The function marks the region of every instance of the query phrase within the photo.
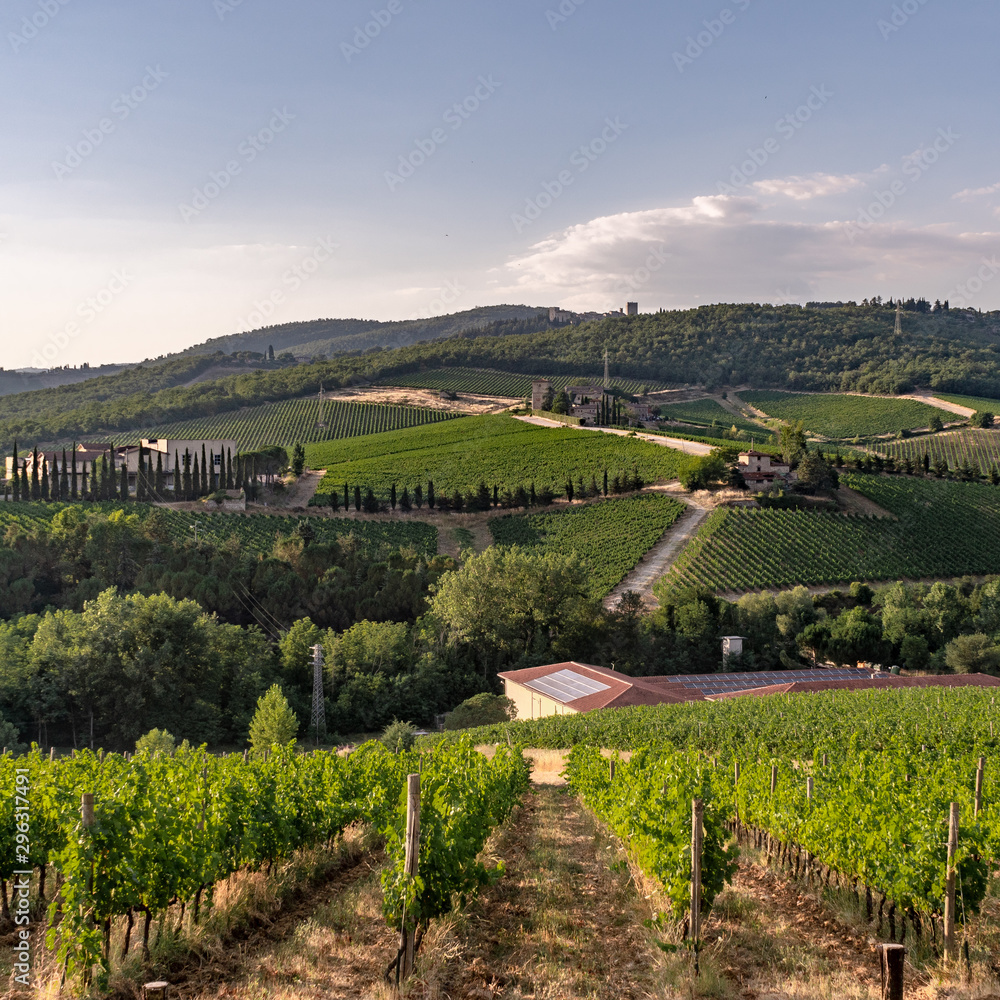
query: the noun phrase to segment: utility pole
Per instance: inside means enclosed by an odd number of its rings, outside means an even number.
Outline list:
[[[324,658],[322,644],[317,644],[312,647],[314,675],[313,682],[312,711],[312,721],[317,747],[325,734],[325,712],[323,674]]]
[[[902,316],[901,299],[897,299],[896,309],[894,334],[899,337],[902,333],[901,320]]]

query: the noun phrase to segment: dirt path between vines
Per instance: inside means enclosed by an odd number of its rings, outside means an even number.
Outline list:
[[[196,968],[190,961],[166,974],[172,998],[187,1000],[227,997],[237,1000],[257,1000],[264,995],[270,998],[334,998],[348,1000],[380,995],[382,973],[395,953],[397,935],[389,929],[382,918],[379,874],[385,857],[379,852],[365,852],[342,866],[328,881],[305,890],[270,919],[261,917],[257,926],[244,936],[210,949]]]
[[[711,510],[693,498],[672,493],[673,497],[688,505],[688,509],[669,527],[651,549],[641,557],[639,562],[607,596],[604,600],[605,607],[611,609],[617,606],[626,591],[638,592],[647,606],[654,606],[658,603],[652,589],[654,583],[665,574],[687,543],[694,535]]]
[[[505,877],[487,889],[462,913],[433,926],[407,996],[427,1000],[450,998],[504,998],[510,1000],[567,1000],[586,997],[596,1000],[645,1000],[650,997],[673,996],[663,980],[664,965],[641,922],[651,916],[650,904],[635,892],[620,847],[571,796],[556,787],[536,787],[514,818],[492,843],[493,855],[507,866]]]

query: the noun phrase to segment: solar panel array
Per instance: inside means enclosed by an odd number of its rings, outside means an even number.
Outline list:
[[[568,669],[525,682],[526,686],[549,696],[563,704],[609,689],[609,685]]]
[[[870,672],[854,668],[817,668],[800,670],[746,672],[669,676],[669,678],[646,678],[660,686],[680,687],[686,689],[695,689],[707,695],[726,693],[761,687],[798,682],[807,682],[868,679]]]

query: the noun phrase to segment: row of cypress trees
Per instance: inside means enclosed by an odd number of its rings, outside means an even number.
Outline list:
[[[35,447],[30,458],[19,459],[16,441],[13,450],[13,472],[6,488],[15,500],[130,500],[129,477],[126,461],[116,466],[113,450],[109,450],[88,468],[83,462],[78,466],[76,449],[62,449],[61,459],[54,457],[49,460]],[[135,495],[136,500],[194,500],[222,490],[232,490],[239,484],[249,491],[258,476],[256,456],[237,456],[235,465],[229,448],[220,463],[210,462],[203,444],[200,458],[186,449],[183,457],[175,451],[173,488],[168,490],[166,483],[167,475],[163,467],[163,453],[157,451],[155,467],[148,449],[140,449]]]

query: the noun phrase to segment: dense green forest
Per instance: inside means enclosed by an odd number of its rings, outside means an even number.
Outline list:
[[[328,718],[335,733],[371,732],[400,717],[425,725],[475,692],[498,690],[497,671],[573,659],[645,675],[721,670],[721,635],[746,635],[745,669],[781,669],[827,660],[840,664],[867,660],[935,671],[1000,671],[1000,581],[887,587],[874,593],[865,584],[815,598],[802,587],[777,595],[748,593],[732,604],[697,586],[661,591],[659,608],[648,612],[632,594],[611,611],[594,595],[591,566],[573,552],[498,546],[464,556],[461,564],[405,546],[366,545],[350,535],[329,541],[304,528],[276,538],[269,552],[245,551],[235,539],[176,539],[157,516],[74,506],[33,522],[10,524],[0,554],[0,736],[2,740],[128,748],[137,736],[156,726],[196,742],[241,744],[256,700],[272,683],[279,683],[305,727],[312,689],[311,647],[320,642],[326,650]]]
[[[591,378],[601,375],[604,349],[608,348],[612,375],[676,384],[735,385],[814,391],[859,391],[893,394],[919,387],[989,396],[1000,396],[1000,316],[956,310],[905,314],[902,336],[893,335],[894,311],[881,305],[815,309],[751,305],[710,305],[692,310],[625,316],[532,333],[530,322],[500,322],[479,332],[394,349],[339,356],[322,362],[231,375],[215,380],[185,384],[214,363],[210,357],[193,356],[59,389],[0,397],[0,447],[9,449],[15,437],[24,443],[60,440],[204,416],[270,400],[294,398],[326,388],[369,382],[391,383],[393,377],[427,369],[457,366]]]

